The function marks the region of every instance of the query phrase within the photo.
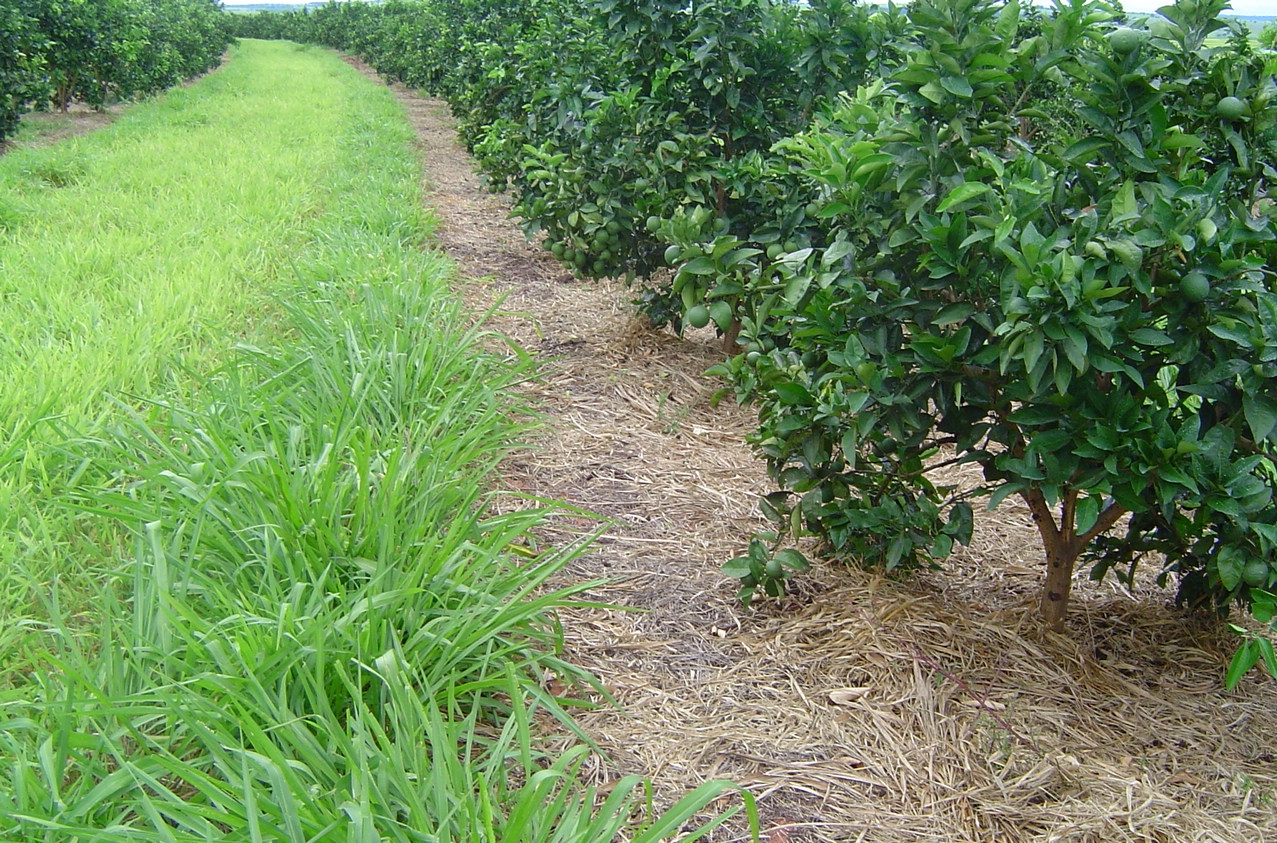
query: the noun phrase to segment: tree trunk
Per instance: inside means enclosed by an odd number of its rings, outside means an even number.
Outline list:
[[[739,317],[733,317],[732,323],[724,334],[722,341],[722,347],[725,353],[731,355],[735,355],[738,351],[738,339],[742,326]]]
[[[1127,511],[1112,501],[1105,507],[1093,525],[1081,536],[1076,531],[1076,512],[1079,490],[1071,489],[1064,493],[1058,525],[1050,506],[1040,489],[1032,488],[1021,493],[1029,507],[1043,543],[1047,561],[1047,576],[1041,602],[1042,618],[1053,632],[1063,632],[1075,565],[1082,552],[1097,536],[1111,528]]]
[[[1043,619],[1052,631],[1063,632],[1065,619],[1071,588],[1073,572],[1077,554],[1057,532],[1053,537],[1043,536],[1047,559],[1047,576],[1041,602],[1041,608]]]

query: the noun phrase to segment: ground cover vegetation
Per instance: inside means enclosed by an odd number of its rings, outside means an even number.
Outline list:
[[[22,114],[34,109],[65,109],[78,101],[93,107],[160,91],[215,67],[230,41],[225,14],[217,0],[27,0],[0,5],[0,142],[14,133]]]
[[[546,548],[530,539],[545,508],[499,514],[489,506],[491,472],[534,421],[512,398],[515,384],[534,376],[531,357],[486,332],[447,289],[450,267],[424,244],[430,222],[420,203],[421,171],[400,106],[329,52],[246,42],[221,72],[136,108],[100,134],[0,157],[0,175],[23,202],[0,230],[5,334],[49,324],[59,301],[70,310],[58,336],[25,335],[3,355],[5,384],[21,383],[36,370],[73,374],[6,403],[0,457],[6,542],[0,562],[0,779],[0,838],[33,841],[662,840],[678,830],[700,835],[723,819],[694,820],[728,785],[708,784],[663,812],[651,811],[642,781],[627,777],[604,796],[576,782],[587,746],[548,756],[536,746],[545,731],[572,732],[571,703],[546,691],[547,680],[590,688],[592,680],[557,656],[562,635],[553,613],[574,595],[546,584],[580,547]],[[69,253],[64,265],[27,265],[15,255]],[[43,178],[69,160],[76,163],[74,180]],[[72,298],[58,285],[97,281]],[[69,229],[90,231],[88,241],[60,240]]]
[[[717,327],[731,358],[717,370],[760,414],[756,445],[779,488],[762,503],[777,527],[726,568],[742,580],[742,595],[778,594],[807,560],[786,542],[815,535],[830,555],[903,569],[936,565],[971,534],[974,502],[1023,498],[1040,532],[1047,571],[1041,610],[1049,626],[1062,628],[1076,569],[1128,578],[1149,558],[1182,604],[1222,613],[1239,604],[1270,623],[1277,572],[1276,438],[1274,253],[1272,80],[1243,30],[1221,18],[1223,0],[1182,0],[1135,24],[1105,2],[1062,2],[1050,11],[985,0],[929,0],[878,11],[839,0],[798,4],[762,0],[505,2],[421,0],[353,9],[343,4],[269,20],[279,34],[356,50],[388,76],[448,97],[493,188],[509,190],[530,235],[582,276],[627,275],[654,321]],[[1277,674],[1270,640],[1251,636],[1242,645],[1228,681],[1260,662]],[[975,465],[981,479],[960,489],[942,468]]]

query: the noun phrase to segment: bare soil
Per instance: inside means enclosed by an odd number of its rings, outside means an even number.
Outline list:
[[[456,137],[446,104],[395,88],[418,134],[426,171],[425,200],[438,218],[437,245],[459,264],[463,294],[478,313],[500,304],[489,324],[543,359],[543,378],[529,388],[545,415],[545,433],[503,467],[503,483],[516,495],[558,500],[606,518],[606,530],[569,570],[580,581],[606,579],[588,597],[617,607],[569,611],[562,616],[570,659],[597,674],[621,705],[585,712],[579,721],[608,756],[588,772],[601,787],[628,773],[649,777],[667,803],[707,779],[727,778],[758,795],[767,838],[774,843],[805,841],[1277,841],[1277,682],[1253,673],[1231,694],[1221,687],[1233,640],[1221,624],[1179,613],[1163,590],[1077,581],[1066,636],[1050,634],[1036,621],[1043,553],[1025,511],[1006,506],[980,519],[975,541],[941,571],[898,580],[841,565],[821,564],[786,599],[744,610],[720,568],[763,525],[754,502],[768,481],[744,440],[753,420],[750,410],[711,400],[722,385],[702,373],[723,355],[710,331],[680,337],[645,326],[622,284],[578,281],[525,239],[502,196],[487,192]],[[596,519],[568,511],[554,521],[546,540],[567,543],[595,531]],[[746,839],[739,823],[720,829],[715,840]]]
[[[22,124],[27,130],[22,138],[0,142],[0,155],[17,148],[46,146],[68,138],[88,133],[111,124],[127,105],[114,105],[99,110],[78,104],[73,104],[67,112],[55,111],[29,113],[22,116]]]

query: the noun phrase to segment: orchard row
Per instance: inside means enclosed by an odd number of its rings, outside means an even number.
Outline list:
[[[378,5],[334,4],[313,13],[243,20],[244,31],[324,43],[360,53],[387,76],[447,97],[493,189],[509,190],[528,233],[583,276],[627,276],[655,321],[717,326],[729,357],[717,370],[759,414],[753,441],[778,489],[761,503],[777,527],[726,568],[742,580],[743,595],[778,594],[805,560],[787,541],[802,534],[820,537],[829,555],[905,568],[935,565],[972,534],[973,502],[1022,498],[1042,537],[1047,573],[1041,604],[1046,623],[1062,628],[1075,569],[1127,578],[1148,558],[1184,604],[1224,612],[1237,603],[1270,622],[1277,574],[1277,295],[1273,294],[1277,233],[1270,191],[1277,148],[1272,73],[1238,25],[1221,17],[1225,0],[1183,0],[1136,20],[1097,0],[1061,0],[1053,10],[990,0],[916,0],[906,8],[871,9],[842,0],[426,0]],[[1277,673],[1270,641],[1249,640],[1230,679],[1262,659]],[[960,488],[947,479],[952,465],[975,465],[982,482]]]
[[[64,110],[75,101],[94,106],[162,90],[214,67],[231,41],[226,14],[216,0],[25,0],[0,5],[0,142],[14,132],[22,114],[34,109],[56,108]]]

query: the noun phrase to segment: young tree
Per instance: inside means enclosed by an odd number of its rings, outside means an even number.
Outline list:
[[[1241,38],[1210,48],[1205,38],[1222,27],[1223,0],[1179,0],[1138,30],[1112,27],[1108,10],[1089,0],[1062,3],[1039,31],[1022,32],[1020,6],[977,0],[917,0],[909,10],[919,43],[887,84],[863,88],[831,117],[785,144],[830,224],[829,245],[782,256],[767,273],[777,304],[745,330],[755,349],[725,365],[741,396],[757,403],[761,427],[754,440],[782,490],[763,502],[784,532],[817,534],[839,555],[885,561],[888,568],[932,564],[971,534],[971,499],[987,496],[991,507],[1016,494],[1026,503],[1044,544],[1047,573],[1040,608],[1048,626],[1063,628],[1075,567],[1088,558],[1097,577],[1116,567],[1129,575],[1142,555],[1159,552],[1185,603],[1223,608],[1277,582],[1277,467],[1277,296],[1271,291],[1276,225],[1264,185],[1274,178],[1272,85]],[[771,557],[760,542],[728,567],[747,587],[777,592],[795,553]],[[1047,84],[1062,92],[1072,134],[1034,144],[1034,122],[1060,126],[1038,97]],[[960,492],[933,479],[938,468],[956,463],[980,466],[985,484]]]

